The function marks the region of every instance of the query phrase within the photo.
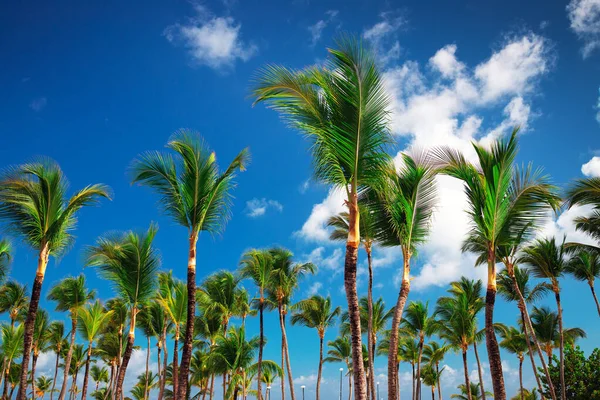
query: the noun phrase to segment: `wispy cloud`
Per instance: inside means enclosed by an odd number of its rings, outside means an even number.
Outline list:
[[[32,100],[29,106],[33,111],[38,112],[42,111],[45,108],[47,104],[47,98],[45,97],[39,97],[33,100]]]
[[[600,0],[572,0],[567,6],[567,12],[571,28],[583,43],[582,53],[584,58],[588,57],[592,52],[600,48]]]
[[[406,19],[400,12],[385,12],[380,14],[381,20],[372,26],[364,30],[362,35],[364,39],[372,43],[373,47],[377,53],[380,62],[384,65],[399,57],[401,48],[399,42],[396,38],[395,34],[408,23]]]
[[[266,214],[267,210],[271,209],[279,212],[283,212],[283,205],[277,201],[264,198],[255,198],[246,202],[246,213],[248,217],[254,218],[262,216]]]
[[[314,24],[309,26],[307,29],[311,35],[311,46],[314,46],[320,39],[322,35],[323,30],[335,19],[338,14],[338,10],[330,10],[325,13],[325,19],[321,19]]]

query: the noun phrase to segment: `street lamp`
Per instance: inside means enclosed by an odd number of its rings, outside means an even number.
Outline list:
[[[340,368],[340,393],[339,400],[342,400],[342,388],[343,372],[343,368]]]
[[[270,396],[271,386],[267,386],[267,400],[270,400]]]
[[[305,386],[303,385],[301,386],[302,392],[302,400],[305,400]]]
[[[377,399],[380,399],[379,384],[379,382],[377,382]]]

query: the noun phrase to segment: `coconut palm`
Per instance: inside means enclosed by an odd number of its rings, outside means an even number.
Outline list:
[[[423,368],[422,373],[422,380],[425,385],[430,386],[431,390],[432,400],[435,400],[435,390],[438,386],[440,381],[441,376],[444,370],[444,367],[440,370],[436,369],[433,365],[428,364]]]
[[[90,378],[94,381],[95,387],[95,391],[99,391],[99,385],[102,383],[108,383],[109,377],[108,369],[104,366],[101,367],[97,365],[92,365],[90,369]]]
[[[114,394],[117,380],[117,376],[120,360],[122,358],[123,354],[122,348],[118,334],[113,330],[109,330],[104,332],[97,342],[96,353],[101,360],[110,367],[109,382],[106,389],[112,394]]]
[[[488,150],[484,145],[474,143],[473,146],[477,157],[478,165],[471,164],[462,154],[447,148],[438,149],[436,155],[441,172],[464,181],[469,207],[468,213],[471,220],[471,230],[463,246],[463,250],[487,255],[477,261],[487,263],[487,288],[485,314],[485,337],[495,400],[506,400],[506,395],[500,353],[494,329],[494,308],[497,288],[496,275],[497,251],[502,246],[510,246],[517,235],[533,222],[538,221],[547,215],[548,205],[557,208],[560,203],[554,188],[540,170],[532,170],[531,166],[520,168],[514,165],[518,149],[517,140],[517,128],[509,137],[493,142]]]
[[[253,309],[252,305],[252,301],[248,292],[243,286],[238,292],[236,298],[236,309],[238,314],[241,319],[241,325],[245,326],[247,316],[257,316],[257,310]]]
[[[179,374],[179,392],[174,395],[177,400],[184,400],[186,396],[189,364],[191,360],[195,310],[196,274],[196,259],[197,243],[200,232],[216,233],[222,230],[230,214],[231,190],[235,184],[234,179],[236,172],[244,170],[249,160],[249,154],[247,148],[237,155],[225,171],[220,172],[216,160],[216,156],[201,139],[198,134],[187,130],[181,130],[171,137],[167,145],[171,153],[147,152],[134,161],[132,169],[132,181],[150,187],[159,194],[161,208],[179,224],[188,229],[188,248],[187,281],[188,295],[185,337]]]
[[[469,400],[467,399],[482,397],[482,392],[479,384],[475,383],[471,383],[467,386],[463,384],[458,385],[458,389],[462,392],[459,394],[452,394],[450,397],[454,399],[463,400]],[[493,394],[489,392],[485,392],[485,395],[492,396]],[[468,386],[469,390],[466,390]]]
[[[34,326],[34,330],[32,348],[33,357],[32,358],[31,375],[32,393],[36,393],[36,383],[35,376],[37,361],[40,353],[48,350],[49,338],[48,331],[50,324],[48,313],[44,310],[38,308]]]
[[[11,324],[13,327],[18,319],[22,320],[23,315],[29,303],[29,299],[26,286],[14,281],[8,281],[0,287],[0,313],[8,312]]]
[[[126,303],[121,298],[117,297],[106,301],[106,308],[112,312],[112,315],[107,325],[107,329],[105,333],[110,331],[115,332],[118,339],[117,367],[120,367],[121,359],[123,353],[124,343],[124,331],[129,313],[129,309]]]
[[[69,374],[72,378],[71,384],[71,388],[69,389],[70,395],[70,399],[73,400],[75,399],[77,394],[81,392],[81,389],[77,385],[77,378],[80,370],[82,366],[84,366],[86,358],[86,354],[85,347],[81,344],[76,344],[73,349],[71,362],[68,370]]]
[[[270,281],[274,265],[273,258],[269,250],[261,250],[253,249],[246,252],[242,257],[240,271],[240,277],[247,279],[251,279],[258,288],[258,297],[256,300],[259,316],[259,321],[260,343],[258,353],[257,388],[258,399],[260,400],[262,395],[262,363],[264,344],[264,311],[266,298],[265,295],[265,290]]]
[[[577,179],[570,187],[566,194],[566,202],[568,207],[579,206],[590,206],[591,210],[588,215],[575,218],[574,222],[577,230],[583,232],[588,235],[597,242],[596,246],[587,244],[578,244],[578,247],[586,248],[597,253],[600,249],[600,177]]]
[[[161,388],[163,388],[164,378],[163,370],[161,366],[161,354],[164,348],[165,354],[165,361],[167,360],[168,352],[166,348],[166,340],[167,332],[170,328],[169,316],[160,302],[152,301],[144,310],[143,314],[145,318],[144,329],[148,331],[156,340],[157,354],[157,367],[159,394],[159,400],[162,400]],[[162,273],[159,273],[159,287],[160,289]],[[149,362],[148,357],[147,359],[147,365]],[[148,342],[148,347],[151,345]]]
[[[87,186],[68,199],[67,194],[69,184],[58,164],[52,160],[45,158],[30,163],[17,166],[6,171],[0,179],[0,220],[4,221],[12,234],[20,239],[38,252],[38,262],[32,289],[31,299],[25,322],[25,331],[22,368],[17,400],[25,400],[28,376],[28,369],[32,345],[33,328],[49,257],[62,255],[70,248],[74,238],[72,234],[76,224],[78,211],[83,207],[97,204],[100,198],[109,198],[108,187],[99,184]],[[65,398],[62,394],[60,400]]]
[[[85,368],[81,399],[85,400],[86,398],[91,358],[95,343],[98,339],[99,334],[102,329],[109,318],[111,317],[112,311],[107,311],[101,303],[97,300],[96,302],[81,309],[78,314],[78,330],[81,336],[88,345],[87,352],[87,357],[85,361]]]
[[[37,378],[36,379],[34,387],[36,387],[35,388],[33,392],[34,396],[37,398],[43,399],[46,393],[50,391],[53,384],[53,380],[43,375]]]
[[[439,367],[441,362],[444,358],[446,354],[450,349],[450,347],[444,344],[440,344],[435,341],[431,341],[423,348],[423,360],[430,365],[435,368],[436,375],[438,379],[436,386],[438,390],[438,396],[440,400],[442,400],[441,383],[439,379],[441,376],[441,371]]]
[[[343,335],[327,343],[328,348],[327,355],[323,360],[324,363],[344,363],[348,372],[352,367],[352,352],[351,343],[348,335]],[[352,374],[348,373],[348,399],[352,400]]]
[[[515,327],[502,327],[500,330],[500,335],[502,339],[499,343],[500,347],[512,354],[516,355],[519,361],[519,381],[521,397],[521,400],[524,400],[523,375],[522,367],[526,352],[528,351],[527,338],[525,334]]]
[[[11,245],[9,241],[5,239],[0,239],[0,284],[4,283],[8,275],[10,262],[12,257],[11,258],[12,249]]]
[[[120,398],[122,394],[122,387],[128,365],[133,349],[135,339],[136,317],[142,306],[152,299],[155,294],[156,282],[156,275],[158,271],[160,260],[156,250],[152,245],[158,228],[155,224],[151,224],[147,232],[140,234],[131,231],[120,234],[109,235],[98,239],[96,245],[88,248],[86,256],[86,265],[96,267],[101,278],[105,279],[112,283],[114,289],[129,309],[130,326],[126,346],[118,373],[115,391],[116,398]]]
[[[292,325],[299,325],[315,329],[319,337],[319,362],[316,389],[316,399],[320,400],[320,385],[322,373],[323,359],[324,336],[327,329],[335,324],[341,312],[341,307],[337,307],[333,308],[330,297],[325,298],[319,295],[315,295],[307,299],[296,303],[293,308],[297,310],[292,316],[291,321]]]
[[[24,328],[24,324],[20,324],[16,326],[4,325],[0,325],[1,339],[0,349],[3,356],[3,368],[4,382],[2,398],[4,399],[8,398],[8,387],[11,381],[10,377],[14,366],[13,361],[23,349]]]
[[[71,327],[69,348],[64,363],[65,367],[62,385],[59,396],[59,400],[62,400],[66,396],[68,379],[75,342],[77,327],[78,315],[85,304],[94,298],[96,292],[87,290],[84,274],[77,277],[69,277],[65,278],[52,287],[48,295],[48,300],[56,301],[56,311],[64,312],[68,311],[71,319]]]
[[[50,325],[48,331],[48,344],[49,348],[54,352],[56,356],[54,376],[52,380],[52,387],[50,391],[50,396],[51,400],[52,400],[55,390],[56,381],[59,367],[60,358],[64,348],[70,346],[66,340],[66,335],[63,321],[53,321]]]
[[[355,40],[345,38],[338,41],[338,49],[330,49],[327,64],[321,68],[311,67],[298,71],[279,66],[268,66],[259,73],[253,92],[257,102],[266,102],[283,115],[294,127],[299,129],[310,139],[316,180],[345,191],[349,217],[349,230],[346,245],[346,256],[344,270],[344,281],[350,318],[353,355],[355,393],[358,399],[366,398],[367,386],[362,364],[362,351],[359,303],[356,286],[358,248],[360,244],[360,218],[358,202],[359,192],[380,182],[383,172],[388,164],[389,157],[383,150],[384,146],[391,141],[388,125],[389,120],[388,111],[389,102],[375,60],[374,53]]]
[[[559,339],[561,391],[561,399],[566,400],[566,393],[564,371],[564,346],[563,319],[559,280],[565,273],[567,263],[566,261],[564,240],[562,244],[557,244],[555,238],[549,239],[540,239],[524,249],[520,261],[528,266],[533,275],[538,278],[544,279],[548,279],[555,296],[558,314]]]
[[[205,340],[209,345],[208,349],[209,359],[217,346],[217,339],[223,334],[222,317],[213,313],[208,313],[200,307],[200,315],[196,317],[195,328],[195,335],[197,338]],[[209,396],[212,400],[214,389],[214,380],[216,372],[213,368],[209,368],[209,376],[210,374],[208,392]]]
[[[568,261],[566,265],[566,271],[576,279],[588,283],[594,300],[596,305],[599,316],[600,316],[600,304],[596,295],[594,285],[596,278],[600,278],[600,254],[591,252],[582,249],[580,250],[575,250],[575,254]]]
[[[143,333],[146,338],[147,343],[146,352],[146,359],[144,384],[148,382],[150,372],[151,373],[149,369],[150,365],[151,339],[155,335],[155,331],[153,329],[153,317],[151,307],[151,305],[156,303],[153,302],[143,305],[138,315],[137,322],[137,326]],[[148,391],[144,386],[144,394]],[[143,399],[146,399],[146,396],[143,396]]]
[[[534,307],[531,316],[533,324],[533,328],[548,358],[549,363],[552,361],[553,349],[559,348],[561,343],[558,313],[550,310],[548,307]],[[586,332],[579,328],[567,328],[563,330],[564,344],[573,345],[577,339],[586,337]]]

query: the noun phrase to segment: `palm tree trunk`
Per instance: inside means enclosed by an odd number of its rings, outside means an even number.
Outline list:
[[[78,372],[79,371],[75,370],[72,379],[69,398],[71,399],[75,399],[77,378]]]
[[[288,376],[288,381],[290,388],[290,394],[291,400],[295,400],[295,393],[294,388],[292,371],[289,352],[289,348],[287,339],[285,317],[285,312],[282,316],[283,337],[285,350],[285,357],[286,365]]]
[[[463,349],[462,353],[463,363],[465,382],[465,386],[467,390],[467,396],[468,400],[472,400],[471,392],[470,388],[470,384],[468,368],[467,357],[467,350]]]
[[[519,376],[520,392],[520,396],[521,400],[524,400],[523,383],[523,377],[522,370],[523,362],[523,358],[521,355],[519,358]]]
[[[432,400],[435,400],[435,387],[433,386],[431,386],[431,390]]]
[[[523,325],[522,330],[525,336],[528,349],[528,353],[532,367],[534,376],[537,384],[540,395],[544,392],[539,376],[536,365],[531,344],[531,340],[527,325],[525,322],[525,316],[522,310],[521,313],[521,320],[523,321]]]
[[[67,392],[67,386],[69,378],[69,373],[75,341],[77,324],[76,314],[72,314],[71,319],[72,322],[71,333],[69,350],[65,359],[64,368],[64,375],[61,389],[58,400],[64,400]]]
[[[403,270],[403,274],[401,286],[398,297],[393,316],[389,339],[388,364],[388,395],[389,399],[396,399],[399,397],[398,366],[398,330],[402,315],[410,289],[410,257],[407,252],[404,255]]]
[[[416,364],[412,363],[412,400],[416,400],[416,380],[415,365]],[[399,378],[398,380],[398,385],[399,383]]]
[[[162,375],[160,382],[159,393],[158,400],[162,400],[164,395],[164,391],[166,383],[166,375],[168,363],[168,349],[166,340],[167,330],[167,325],[165,322],[164,326],[163,331],[161,338],[163,344],[162,346],[164,350],[163,362]]]
[[[561,399],[566,400],[565,376],[564,365],[564,336],[563,325],[562,310],[560,296],[560,289],[557,282],[553,282],[553,288],[555,293],[555,297],[557,305],[560,342],[559,348],[560,354],[560,370],[561,392]]]
[[[115,374],[116,364],[113,360],[111,363],[111,369],[110,373],[109,382],[107,385],[107,392],[105,398],[105,400],[109,397],[108,396],[109,394],[113,400],[114,398],[114,388]]]
[[[419,341],[419,349],[417,367],[417,374],[416,378],[417,392],[416,398],[417,400],[421,400],[422,395],[421,392],[421,365],[422,355],[424,343],[424,337],[421,337]]]
[[[58,372],[59,367],[60,353],[60,349],[58,349],[58,350],[56,353],[55,370],[54,377],[50,394],[50,400],[53,400],[53,396],[55,389]]]
[[[88,384],[89,371],[91,358],[92,348],[92,342],[90,342],[86,360],[84,374],[84,378],[82,390],[82,395],[81,400],[86,400],[86,399]]]
[[[178,338],[179,333],[177,331],[176,334],[174,342],[174,348],[172,366],[173,394],[178,393],[180,382],[179,383],[178,366],[178,348],[179,336]],[[178,331],[178,328],[175,329]],[[180,383],[183,384],[183,382]]]
[[[589,284],[594,300],[596,305],[599,316],[600,316],[600,304],[596,295],[594,285],[594,281],[590,281]]]
[[[477,348],[477,344],[475,340],[473,344],[474,350],[474,352],[476,359],[478,367],[478,375],[480,384],[481,394],[482,400],[486,399],[483,379],[483,375],[482,368]]]
[[[147,353],[146,357],[145,374],[145,381],[144,396],[144,400],[147,400],[148,386],[149,363],[150,357],[150,347],[151,345],[150,340],[150,336],[147,336]]]
[[[358,248],[360,241],[360,216],[358,206],[358,196],[356,192],[357,188],[353,187],[348,199],[349,214],[348,223],[348,237],[346,247],[344,270],[344,283],[348,306],[348,312],[351,335],[355,400],[366,400],[367,396],[365,373],[363,363],[359,301],[356,288],[357,272]]]
[[[214,387],[215,373],[211,374],[210,392],[209,393],[209,400],[212,400],[213,398]]]
[[[438,396],[439,400],[443,400],[442,399],[441,382],[439,370],[439,363],[440,362],[436,363],[437,382]]]
[[[130,328],[129,333],[127,337],[127,343],[125,349],[122,359],[121,365],[118,371],[115,393],[115,398],[118,400],[122,398],[123,388],[123,384],[128,364],[130,360],[133,349],[135,339],[135,335],[136,317],[138,311],[135,306],[132,310],[130,321]]]
[[[374,368],[373,331],[373,280],[372,257],[372,250],[370,244],[365,244],[365,250],[367,255],[369,279],[368,284],[368,294],[367,298],[368,306],[368,328],[367,332],[368,342],[368,356],[369,378],[369,383],[370,399],[375,400],[376,398],[375,391]]]
[[[36,350],[34,350],[32,360],[31,378],[32,382],[32,397],[35,397],[36,388],[35,385],[35,373],[38,356],[38,354]]]
[[[33,333],[37,312],[41,295],[42,287],[49,256],[49,247],[47,243],[42,243],[39,254],[36,275],[33,284],[30,303],[24,326],[24,341],[19,388],[17,395],[17,400],[26,400],[27,396],[26,391],[27,391],[28,369],[30,357],[32,349],[33,337]]]
[[[162,345],[162,341],[160,337],[158,337],[157,340],[157,365],[158,371],[157,369],[159,391],[160,390],[162,370],[161,367],[161,359]]]
[[[187,287],[188,293],[186,326],[185,333],[185,338],[182,352],[181,363],[179,370],[178,389],[176,393],[175,400],[186,400],[187,396],[188,379],[190,362],[191,362],[193,340],[194,334],[196,287],[196,257],[198,233],[194,232],[190,235],[189,242],[189,250],[187,274]]]
[[[283,310],[281,304],[278,304],[278,310],[279,318],[281,333],[281,369],[282,373],[281,380],[281,400],[285,400],[285,348],[284,335],[283,314]]]
[[[491,248],[488,252],[488,280],[485,307],[485,328],[486,344],[488,356],[495,400],[506,400],[506,395],[499,347],[495,333],[494,326],[494,311],[497,287],[496,286],[496,257],[494,249]]]
[[[260,337],[258,357],[257,376],[257,400],[261,400],[262,394],[262,361],[263,357],[264,337],[264,302],[263,289],[264,288],[260,287],[259,310],[259,323]]]
[[[11,362],[10,361],[7,363],[7,367],[5,372],[3,389],[2,400],[7,400],[8,398],[8,386],[9,374]]]
[[[322,373],[323,355],[324,337],[320,335],[320,344],[319,361],[318,374],[317,378],[316,391],[316,400],[320,400],[320,386]]]
[[[352,400],[352,373],[350,372],[350,368],[347,364],[348,370],[348,387],[349,385],[348,392],[348,400]]]

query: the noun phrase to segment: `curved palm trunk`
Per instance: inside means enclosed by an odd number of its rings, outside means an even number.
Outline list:
[[[286,367],[288,375],[288,381],[290,388],[290,394],[291,400],[295,400],[295,394],[293,382],[293,378],[291,364],[290,360],[288,343],[285,325],[285,312],[282,316],[283,338],[285,351],[285,355]]]
[[[77,322],[76,316],[74,313],[71,318],[72,322],[71,333],[69,350],[65,359],[64,368],[64,375],[61,389],[58,400],[64,400],[67,392],[67,386],[69,379],[69,374],[72,357],[75,342]]]
[[[260,337],[258,357],[257,378],[257,399],[261,400],[262,396],[262,361],[263,357],[264,337],[264,300],[263,289],[261,286],[260,290],[259,309],[259,323]]]
[[[33,337],[33,333],[37,312],[41,295],[41,291],[49,256],[49,247],[47,243],[42,243],[38,258],[36,274],[33,284],[30,302],[24,326],[24,341],[19,388],[17,395],[17,400],[26,400],[27,396],[26,391],[27,391],[28,369],[32,349]]]
[[[398,360],[398,330],[402,315],[410,289],[410,256],[405,252],[403,266],[403,274],[401,286],[398,297],[393,316],[389,339],[388,366],[388,398],[394,400],[399,398]],[[413,394],[413,400],[414,400],[414,392]]]
[[[594,286],[594,282],[593,280],[589,282],[589,285],[595,302],[599,316],[600,316],[600,304],[596,295]]]
[[[367,255],[369,279],[368,284],[368,293],[367,297],[368,307],[368,328],[367,332],[368,342],[368,357],[369,379],[369,383],[370,399],[376,399],[375,389],[374,368],[374,348],[373,325],[373,281],[372,258],[372,252],[371,245],[365,243],[365,250]]]
[[[496,257],[494,249],[490,249],[488,253],[488,280],[485,304],[485,330],[486,344],[488,356],[495,400],[506,400],[506,395],[499,347],[495,333],[494,326],[494,311],[496,295]]]
[[[523,385],[523,376],[522,371],[523,361],[523,357],[521,356],[519,356],[519,376],[520,392],[520,396],[521,400],[524,400]]]
[[[57,353],[56,351],[55,371],[53,380],[52,387],[50,394],[50,400],[53,400],[53,395],[55,391],[56,381],[58,373],[60,356],[60,349],[58,349]]]
[[[179,370],[178,387],[175,397],[176,400],[186,400],[187,394],[189,367],[191,361],[194,330],[196,291],[196,251],[198,235],[196,231],[190,235],[189,242],[189,250],[187,274],[187,288],[188,292],[187,311],[187,315],[184,344],[182,352],[181,363]]]
[[[473,344],[474,350],[474,352],[476,359],[478,367],[478,374],[480,385],[481,392],[481,396],[482,400],[486,399],[483,379],[483,375],[482,368],[477,348],[477,344],[475,340]]]
[[[321,334],[320,337],[320,344],[319,361],[318,374],[317,378],[316,391],[316,400],[320,400],[320,386],[322,373],[323,355],[323,350],[324,338]]]
[[[84,379],[82,389],[82,393],[81,400],[85,400],[86,398],[88,385],[89,373],[92,349],[92,344],[90,341],[89,346],[89,348],[87,354],[86,363],[85,361]]]
[[[470,384],[468,368],[467,357],[467,350],[463,349],[462,353],[463,363],[465,382],[466,387],[467,391],[467,396],[468,400],[472,400],[471,392],[470,388]]]
[[[525,322],[525,316],[522,310],[520,310],[521,314],[521,320],[523,321],[523,325],[522,330],[525,335],[528,349],[528,353],[532,367],[534,376],[535,377],[538,388],[540,394],[544,393],[544,391],[540,380],[535,361],[531,344],[531,340],[527,325]]]
[[[172,367],[173,369],[172,373],[173,387],[173,394],[178,393],[180,382],[179,383],[178,366],[178,348],[179,336],[178,338],[179,333],[177,331],[176,334],[174,342],[174,347]],[[180,383],[183,384],[183,382]]]
[[[564,340],[563,323],[561,302],[560,295],[560,289],[558,285],[558,282],[554,281],[553,284],[553,289],[555,293],[555,297],[557,305],[559,330],[560,342],[559,348],[560,354],[560,370],[561,392],[561,399],[566,400],[565,376],[564,365]]]
[[[136,318],[138,310],[135,307],[132,309],[130,327],[129,333],[127,337],[127,342],[120,367],[118,371],[118,374],[116,382],[115,397],[117,400],[122,398],[123,392],[123,384],[126,372],[131,356],[133,349],[135,338],[135,334]]]
[[[35,397],[36,390],[35,381],[35,376],[36,366],[38,358],[38,352],[34,349],[32,360],[31,378],[32,382],[32,397]]]
[[[356,400],[366,400],[367,396],[365,372],[363,364],[360,316],[359,302],[356,285],[357,273],[358,248],[360,241],[359,216],[357,188],[354,186],[348,200],[349,213],[348,224],[348,236],[346,248],[344,271],[344,283],[348,306],[348,312],[351,335],[354,382],[354,390]]]

